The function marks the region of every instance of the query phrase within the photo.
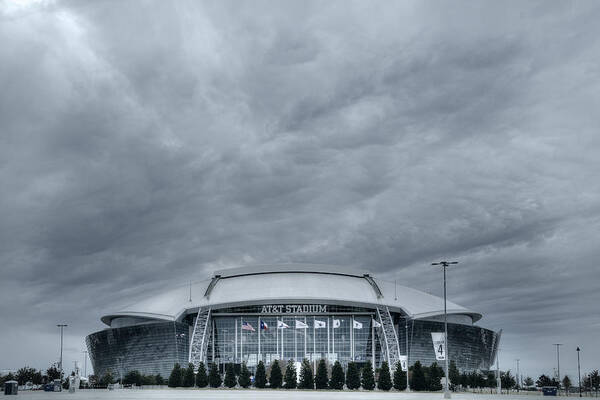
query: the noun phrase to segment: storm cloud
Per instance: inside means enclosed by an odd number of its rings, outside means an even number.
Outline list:
[[[575,377],[575,346],[582,346],[582,370],[599,367],[600,352],[594,340],[600,333],[598,275],[600,216],[600,67],[600,6],[595,2],[290,2],[6,1],[0,5],[0,295],[2,370],[28,364],[43,369],[58,358],[58,322],[67,323],[65,368],[82,359],[83,336],[102,327],[99,316],[157,291],[205,278],[213,269],[263,263],[292,262],[328,263],[369,269],[379,277],[441,295],[441,273],[429,263],[446,258],[461,262],[449,274],[449,299],[484,314],[481,326],[503,330],[500,365],[514,370],[517,357],[526,376],[552,372],[556,360],[552,343],[564,343],[560,371]]]

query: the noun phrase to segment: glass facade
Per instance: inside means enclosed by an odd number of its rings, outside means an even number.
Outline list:
[[[380,366],[382,340],[379,329],[372,329],[372,320],[376,315],[373,309],[328,305],[326,312],[308,314],[260,313],[265,310],[260,306],[214,310],[211,320],[212,328],[207,351],[207,361],[219,364],[222,371],[225,364],[240,364],[244,361],[252,371],[260,359],[267,364],[276,359],[300,361],[305,358],[314,362],[322,358],[332,363],[338,360],[344,365],[351,361],[362,363],[375,359],[375,366]],[[161,374],[164,378],[168,377],[175,363],[187,365],[190,338],[194,317],[190,315],[181,322],[146,322],[135,325],[108,329],[89,335],[86,339],[95,374],[102,375],[110,370],[117,378],[132,370],[137,370],[145,374]],[[449,323],[449,355],[461,371],[487,370],[494,360],[498,337],[495,332],[472,325]],[[408,339],[409,361],[411,365],[418,360],[426,366],[436,361],[430,332],[444,332],[444,322],[421,320],[408,320]],[[401,353],[406,354],[406,339],[405,320],[399,315],[394,316]]]
[[[175,363],[187,366],[189,347],[189,325],[175,322],[161,322],[156,323],[108,329],[91,334],[86,337],[86,342],[94,370],[95,375],[102,376],[109,371],[117,378],[124,376],[128,371],[137,370],[144,374],[160,375],[167,379]]]
[[[448,323],[448,341],[449,359],[454,361],[461,371],[488,370],[495,359],[495,354],[497,347],[498,336],[496,332],[473,325],[468,325]],[[444,322],[420,320],[408,320],[409,361],[411,365],[418,360],[425,365],[429,365],[436,361],[431,334],[433,332],[444,332]],[[398,333],[400,347],[402,354],[406,354],[406,331],[404,319],[400,319]]]

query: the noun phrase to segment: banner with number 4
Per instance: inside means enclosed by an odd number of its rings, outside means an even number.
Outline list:
[[[442,331],[441,333],[437,332],[431,332],[436,360],[446,360],[446,350],[445,335]]]

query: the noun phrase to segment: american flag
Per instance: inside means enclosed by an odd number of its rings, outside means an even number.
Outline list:
[[[242,330],[246,330],[254,332],[255,330],[250,323],[246,322],[243,322],[242,326]]]

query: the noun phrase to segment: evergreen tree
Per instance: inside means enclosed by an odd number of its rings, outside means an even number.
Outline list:
[[[495,372],[490,371],[487,373],[486,382],[486,386],[491,389],[497,387],[497,383],[496,374]]]
[[[357,366],[354,362],[349,362],[347,366],[346,379],[346,385],[348,389],[353,390],[360,388],[361,383],[360,382],[360,372]]]
[[[110,370],[108,370],[100,380],[100,385],[103,386],[107,386],[115,382],[114,378]]]
[[[449,369],[448,374],[449,372],[449,384],[452,390],[456,390],[454,388],[460,384],[460,373],[457,367],[455,362],[451,359],[448,369]]]
[[[180,365],[176,363],[173,368],[168,381],[168,386],[171,387],[180,387],[182,384],[182,377],[183,379],[182,371]]]
[[[270,388],[276,389],[281,387],[282,385],[282,376],[281,367],[278,360],[274,360],[271,365],[271,368],[269,380],[269,384]]]
[[[192,363],[189,363],[187,368],[183,371],[182,370],[183,374],[182,386],[185,387],[194,387],[195,385],[195,380],[194,367]]]
[[[300,380],[297,388],[304,389],[314,389],[314,378],[311,363],[306,359],[304,359],[301,366],[300,376]]]
[[[388,363],[384,361],[381,366],[377,384],[378,389],[386,391],[388,391],[393,387],[389,368]]]
[[[229,388],[232,388],[236,386],[237,382],[237,381],[234,369],[233,364],[230,363],[226,365],[226,369],[224,381],[224,385]]]
[[[324,359],[321,359],[318,364],[317,367],[315,379],[315,385],[316,389],[327,389],[328,385],[328,378],[327,367]]]
[[[155,384],[158,385],[164,385],[164,378],[159,374],[158,373],[155,377]]]
[[[240,374],[238,378],[238,383],[242,388],[246,388],[250,386],[250,374],[248,369],[247,368],[246,363],[242,363]]]
[[[289,361],[286,367],[284,381],[284,388],[287,389],[292,389],[296,388],[297,384],[297,375],[295,366],[293,360],[289,360]]]
[[[438,366],[437,362],[433,362],[430,367],[425,369],[426,373],[426,386],[427,390],[433,391],[437,391],[442,390],[441,378],[443,375],[443,370]]]
[[[142,382],[142,376],[140,372],[136,370],[132,370],[134,371],[130,371],[124,376],[123,380],[123,384],[130,385],[141,386]]]
[[[407,382],[406,381],[406,372],[402,370],[401,363],[399,360],[396,364],[396,367],[393,376],[393,386],[396,390],[401,391],[405,390]]]
[[[208,379],[206,370],[204,362],[200,362],[198,366],[198,369],[196,375],[196,386],[202,388],[208,386]]]
[[[564,388],[567,392],[567,394],[569,390],[572,386],[572,385],[571,381],[568,375],[565,375],[562,381],[562,384]]]
[[[255,378],[255,384],[254,382],[255,387],[260,388],[265,388],[266,386],[266,372],[264,364],[261,359],[258,364],[256,369]]]
[[[216,388],[220,387],[222,383],[222,379],[217,366],[215,363],[211,363],[210,370],[209,368],[208,382],[211,388]]]
[[[420,361],[416,361],[412,368],[412,376],[410,384],[412,390],[419,391],[426,390],[426,382],[424,373],[423,368]]]
[[[507,389],[507,391],[515,386],[516,383],[514,378],[511,374],[510,370],[508,370],[504,373],[501,373],[501,382],[502,388]]]
[[[344,371],[339,361],[336,361],[332,368],[331,374],[331,378],[329,384],[329,388],[337,390],[343,390],[345,381],[345,376]]]
[[[361,382],[363,389],[368,390],[373,390],[375,387],[375,383],[374,372],[370,361],[367,361],[361,372]]]

